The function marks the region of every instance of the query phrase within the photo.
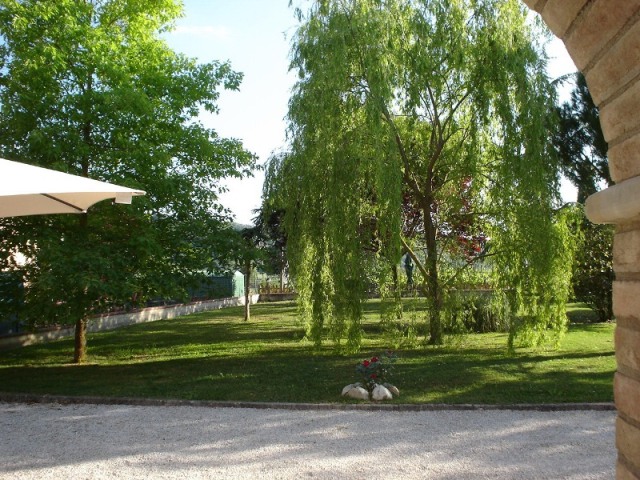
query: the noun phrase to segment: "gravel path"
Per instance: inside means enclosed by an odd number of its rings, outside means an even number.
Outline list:
[[[0,403],[0,479],[103,479],[126,478],[164,479],[374,479],[378,478],[427,479],[610,479],[615,477],[614,411],[423,411],[419,412],[328,410],[292,410],[174,406],[82,405]]]

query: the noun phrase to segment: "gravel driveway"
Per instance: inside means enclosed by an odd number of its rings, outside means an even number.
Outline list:
[[[78,405],[0,403],[0,479],[105,479],[122,478],[167,479],[376,479],[380,478],[425,479],[610,479],[615,477],[614,411],[520,411],[498,410],[405,412],[401,411],[309,410],[233,408],[214,408],[181,406]]]

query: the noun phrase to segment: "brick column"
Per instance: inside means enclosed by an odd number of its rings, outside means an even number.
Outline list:
[[[614,286],[614,310],[617,321],[615,337],[616,358],[618,366],[614,381],[614,393],[618,416],[616,424],[616,443],[618,450],[617,479],[640,480],[640,20],[640,0],[524,0],[525,4],[542,15],[543,19],[556,36],[562,39],[576,65],[585,75],[592,97],[600,109],[601,123],[609,148],[609,163],[611,175],[616,185],[589,198],[586,209],[588,217],[596,223],[608,223],[616,225],[614,244],[614,268],[616,275]]]

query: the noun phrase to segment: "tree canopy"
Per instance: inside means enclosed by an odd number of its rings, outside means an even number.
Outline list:
[[[603,182],[609,186],[613,183],[609,174],[607,159],[607,153],[608,147],[601,129],[598,110],[589,92],[584,75],[580,72],[555,80],[560,85],[569,80],[574,80],[574,86],[569,99],[558,106],[559,125],[554,141],[555,146],[561,161],[562,171],[578,190],[577,202],[583,204],[588,196],[600,190],[598,185]]]
[[[550,139],[553,126],[554,93],[545,74],[545,61],[536,42],[536,27],[527,21],[525,8],[517,0],[318,0],[305,12],[297,10],[301,24],[293,40],[292,66],[299,74],[289,109],[291,149],[269,169],[267,192],[280,200],[285,216],[288,255],[309,337],[319,344],[326,333],[337,342],[347,337],[346,349],[355,350],[360,345],[362,304],[369,287],[368,272],[375,269],[377,286],[383,295],[397,296],[393,287],[395,269],[403,253],[409,253],[417,264],[428,309],[428,342],[441,344],[446,306],[470,265],[490,260],[494,297],[509,318],[511,344],[517,336],[532,343],[542,342],[548,331],[562,332],[566,319],[563,308],[568,292],[572,246],[565,211],[558,211],[558,167]]]
[[[4,219],[0,223],[2,251],[0,268],[19,268],[12,253],[22,252],[29,261],[22,267],[27,288],[26,301],[32,321],[68,322],[83,319],[116,305],[135,304],[152,297],[181,298],[190,279],[216,264],[216,246],[229,215],[218,199],[221,177],[249,175],[256,159],[237,140],[222,138],[196,118],[202,110],[216,112],[220,88],[237,90],[243,77],[227,63],[202,63],[172,51],[161,37],[181,14],[181,3],[175,0],[58,0],[52,3],[33,0],[1,0],[0,5],[0,153],[3,157],[146,190],[147,194],[128,207],[99,204],[80,217],[56,216]]]

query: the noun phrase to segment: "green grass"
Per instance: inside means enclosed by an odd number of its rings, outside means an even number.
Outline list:
[[[356,381],[355,366],[361,360],[386,349],[377,324],[378,302],[370,302],[364,326],[367,333],[362,352],[349,356],[338,355],[330,344],[319,349],[302,340],[303,330],[296,322],[294,304],[260,304],[252,308],[252,322],[242,322],[242,308],[232,308],[150,323],[89,335],[89,363],[79,366],[71,364],[74,342],[70,339],[0,353],[0,391],[22,393],[271,402],[350,402],[339,396],[343,386]],[[574,323],[557,350],[520,349],[512,356],[506,352],[506,334],[474,334],[460,338],[446,346],[397,350],[399,358],[394,370],[393,383],[399,387],[402,395],[392,403],[469,403],[502,404],[567,402],[608,402],[613,400],[612,382],[615,365],[612,324]]]
[[[567,306],[567,316],[571,323],[589,323],[598,321],[598,315],[590,307],[583,303],[572,303]]]

